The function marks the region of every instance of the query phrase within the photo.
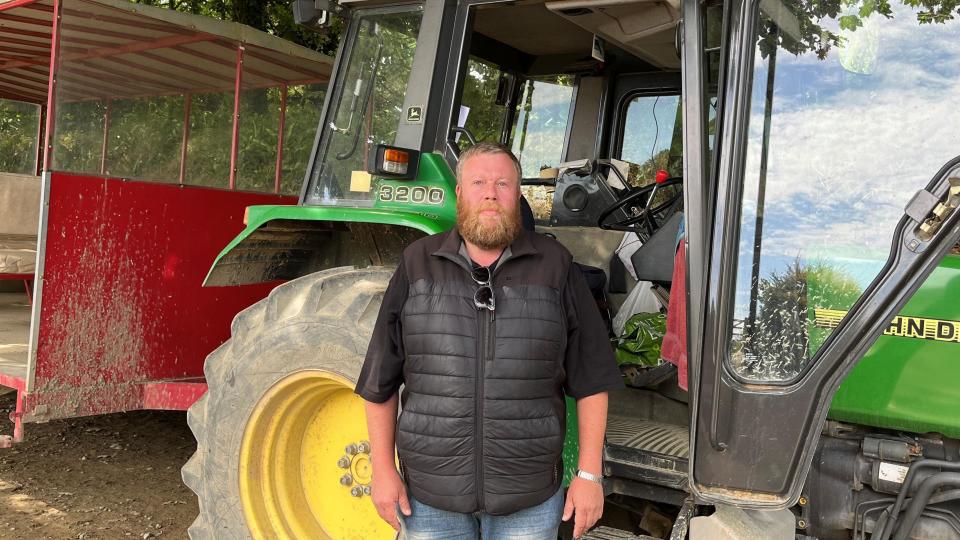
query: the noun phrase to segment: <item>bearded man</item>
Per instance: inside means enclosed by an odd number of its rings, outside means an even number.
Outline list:
[[[574,517],[574,538],[579,537],[601,517],[603,504],[601,473],[608,390],[623,386],[596,303],[569,252],[554,240],[520,227],[520,164],[514,155],[502,146],[481,142],[463,152],[457,166],[457,228],[410,244],[387,288],[356,391],[365,400],[373,469],[372,498],[380,516],[408,539],[499,539],[556,540],[560,522]],[[576,399],[579,431],[579,468],[564,498],[562,451],[565,432],[565,395]],[[398,420],[398,392],[403,385],[403,408]]]

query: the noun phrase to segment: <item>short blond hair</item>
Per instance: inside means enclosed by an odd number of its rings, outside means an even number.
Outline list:
[[[512,162],[516,171],[518,183],[523,179],[522,170],[520,162],[510,149],[503,145],[497,143],[485,142],[478,142],[461,153],[458,160],[455,171],[457,182],[461,181],[463,167],[467,160],[478,155],[494,155],[499,154],[506,155]]]

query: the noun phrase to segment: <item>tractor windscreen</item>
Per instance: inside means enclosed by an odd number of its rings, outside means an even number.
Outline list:
[[[372,204],[372,195],[367,168],[370,149],[379,144],[394,144],[408,81],[411,72],[422,15],[422,6],[410,6],[399,11],[395,8],[360,14],[354,19],[344,51],[345,58],[339,69],[325,125],[321,126],[320,143],[305,199],[308,204],[358,206]]]
[[[734,316],[737,322],[730,344],[730,366],[736,374],[749,381],[780,382],[793,380],[813,361],[820,346],[882,269],[890,251],[890,240],[908,200],[960,151],[960,67],[956,53],[960,37],[960,21],[911,2],[867,3],[861,8],[843,3],[831,12],[815,2],[760,2],[756,27],[747,125]],[[894,321],[887,334],[899,335],[910,330]]]

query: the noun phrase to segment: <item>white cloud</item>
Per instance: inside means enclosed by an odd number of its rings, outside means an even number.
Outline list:
[[[779,55],[767,171],[763,255],[795,257],[798,252],[812,259],[816,254],[846,252],[853,258],[884,260],[888,253],[890,237],[906,203],[948,160],[960,154],[960,21],[919,25],[912,10],[900,6],[892,19],[878,19],[876,25],[881,42],[869,76],[843,71],[834,50],[826,61],[816,60],[815,55]],[[763,103],[752,104],[745,197],[756,200],[763,121]],[[751,249],[755,202],[744,207],[743,248]],[[765,66],[757,66],[755,86],[765,84]],[[762,90],[753,94],[762,99]]]

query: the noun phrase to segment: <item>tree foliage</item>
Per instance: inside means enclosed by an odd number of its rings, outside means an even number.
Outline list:
[[[469,109],[465,126],[475,137],[478,141],[499,142],[506,112],[505,106],[496,104],[497,93],[502,72],[495,66],[473,57],[468,60],[461,105]]]
[[[559,165],[568,118],[569,102],[572,97],[573,77],[568,75],[520,79],[504,73],[498,67],[472,56],[468,62],[461,104],[469,110],[465,126],[478,141],[500,142],[508,111],[506,106],[497,104],[497,94],[502,80],[521,84],[512,126],[507,126],[507,143],[518,156],[522,165],[524,177],[536,177],[543,168]]]
[[[36,160],[37,129],[40,119],[39,107],[35,105],[5,100],[0,100],[0,172],[11,172],[21,174],[35,174]]]
[[[890,0],[783,0],[777,2],[781,16],[785,13],[792,22],[796,22],[797,27],[793,32],[785,31],[771,21],[761,25],[757,43],[762,56],[766,58],[778,48],[797,56],[808,51],[813,52],[821,59],[825,59],[832,48],[840,45],[843,39],[841,33],[832,31],[824,23],[828,20],[836,20],[841,31],[854,31],[863,26],[863,20],[875,15],[890,18],[895,14]],[[899,0],[901,4],[917,10],[917,20],[919,24],[945,23],[960,14],[960,0]]]
[[[334,16],[329,27],[319,32],[295,24],[289,0],[132,0],[138,3],[244,24],[330,56],[335,54],[343,28],[343,18]],[[241,133],[237,181],[239,189],[266,191],[273,185],[273,170],[277,149],[279,89],[245,91],[241,103]],[[232,112],[232,97],[225,94],[211,94],[200,97],[203,111],[198,117],[191,116],[191,138],[188,153],[188,175],[194,182],[207,185],[219,185],[229,174],[229,151],[229,135],[229,123]],[[288,95],[282,177],[282,193],[296,193],[304,176],[325,93],[322,85],[290,87]]]
[[[183,134],[185,96],[160,96],[110,101],[109,105],[101,101],[64,103],[58,108],[53,156],[55,170],[100,175],[103,161],[103,173],[109,176],[167,182],[178,182]],[[192,95],[184,183],[223,188],[227,187],[230,171],[233,96],[231,92]],[[241,111],[236,182],[237,189],[249,191],[274,191],[279,124],[280,88],[244,90],[241,96]],[[297,194],[305,174],[325,93],[325,85],[301,85],[288,88],[281,177],[281,193]],[[105,160],[103,154],[104,121],[109,117]],[[10,144],[5,131],[0,144]]]
[[[161,7],[181,12],[241,23],[331,56],[335,53],[343,26],[342,18],[334,17],[330,26],[324,32],[318,32],[298,26],[294,21],[289,0],[131,0],[136,3]]]
[[[74,172],[122,177],[174,182],[178,180],[184,127],[185,96],[160,96],[142,98],[58,103],[53,157],[55,169]],[[226,188],[229,176],[233,99],[232,91],[192,95],[186,165],[186,183]],[[245,90],[241,96],[241,115],[237,173],[237,189],[260,191],[273,191],[279,126],[280,88]],[[295,25],[288,1],[198,0],[135,0],[141,3],[204,16],[239,22],[327,54],[334,54],[341,24],[336,17],[331,29],[321,34]],[[301,85],[288,88],[281,185],[284,193],[297,194],[305,172],[325,93],[325,85]],[[35,174],[35,149],[39,119],[39,106],[0,99],[0,171]],[[106,138],[105,160],[103,150],[104,134]]]
[[[819,348],[830,331],[814,327],[814,308],[848,309],[863,292],[854,279],[841,270],[824,262],[805,264],[797,258],[783,272],[775,272],[760,280],[758,287],[758,312],[756,322],[745,331],[743,372],[760,380],[787,380],[800,373]]]

